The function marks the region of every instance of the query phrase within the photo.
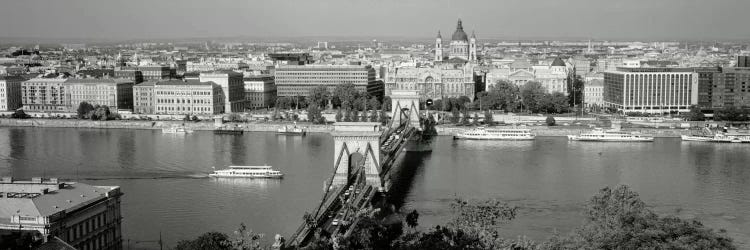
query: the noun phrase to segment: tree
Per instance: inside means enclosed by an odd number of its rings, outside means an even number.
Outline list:
[[[190,115],[189,114],[185,114],[184,118],[183,116],[183,121],[190,121],[191,119]]]
[[[549,116],[547,117],[545,123],[546,121],[547,126],[554,126],[556,123],[555,119],[553,118],[555,117]]]
[[[488,126],[492,126],[494,123],[494,118],[492,112],[489,110],[485,110],[484,116],[485,124]]]
[[[390,112],[392,108],[392,101],[390,97],[388,96],[384,96],[386,97],[383,97],[382,105],[381,105],[383,110],[387,112]]]
[[[177,250],[231,250],[232,248],[227,235],[222,233],[216,232],[207,232],[197,238],[193,240],[183,240],[178,242],[175,248]]]
[[[352,114],[352,110],[347,109],[347,110],[344,111],[344,122],[352,122],[353,120]]]
[[[94,110],[89,112],[89,115],[88,115],[91,120],[99,120],[104,121],[109,120],[114,118],[111,113],[109,107],[105,105],[95,105]]]
[[[724,121],[747,121],[749,117],[748,116],[748,112],[749,111],[740,109],[734,106],[729,106],[717,111],[715,117],[717,120]]]
[[[90,118],[88,116],[94,109],[93,105],[89,104],[89,103],[84,101],[80,103],[78,108],[77,109],[77,115],[79,119],[86,119]]]
[[[568,98],[561,92],[556,91],[550,94],[546,93],[544,94],[542,99],[539,103],[540,107],[539,106],[539,111],[547,113],[564,113],[568,111]]]
[[[307,120],[315,124],[316,124],[320,123],[322,116],[322,114],[319,108],[317,103],[312,103],[309,107],[308,105],[307,114]]]
[[[378,122],[378,110],[376,109],[374,109],[370,111],[370,115],[369,120],[371,122]]]
[[[451,118],[451,122],[455,124],[458,124],[460,121],[460,116],[459,109],[455,107],[453,107],[453,109],[451,111],[452,115]]]
[[[462,123],[464,125],[469,125],[470,123],[470,116],[468,110],[469,109],[463,109],[462,116],[461,124]]]
[[[546,90],[539,82],[533,81],[525,83],[521,90],[521,94],[524,106],[530,111],[536,113],[541,110],[541,102],[545,96]]]
[[[198,122],[201,120],[195,115],[192,116],[192,121],[197,122]]]
[[[479,123],[479,117],[477,113],[474,113],[474,116],[472,120],[472,125],[477,126]]]
[[[240,114],[236,113],[232,113],[226,118],[231,122],[242,122],[244,120],[241,116]]]
[[[692,105],[691,104],[689,113],[685,114],[685,119],[689,121],[704,121],[705,119],[705,115],[701,112],[700,107],[699,107],[696,105]]]
[[[515,84],[505,80],[498,80],[495,85],[491,86],[488,92],[484,92],[484,94],[478,95],[481,105],[480,109],[500,109],[508,111],[515,111],[520,93],[519,87]]]
[[[383,111],[381,110],[379,115],[379,119],[382,125],[387,125],[388,123],[389,118],[387,114]]]
[[[419,225],[418,224],[419,213],[415,210],[411,211],[413,212],[408,213],[405,220],[408,227],[409,226],[410,228],[414,228]]]
[[[373,97],[368,100],[367,108],[373,110],[377,110],[381,109],[381,103],[376,99],[378,98]]]
[[[354,122],[359,122],[360,120],[360,115],[359,111],[353,109],[352,111],[351,109],[351,118],[352,116],[351,121]]]
[[[340,109],[338,109],[336,114],[335,117],[335,121],[337,122],[341,122],[343,121],[343,117],[342,110]]]
[[[544,246],[549,249],[737,249],[724,230],[715,231],[704,227],[700,222],[693,220],[685,220],[672,216],[659,216],[647,207],[637,194],[626,186],[620,186],[614,189],[604,188],[588,202],[586,210],[586,222],[569,236],[565,237],[554,237]]]
[[[282,109],[289,109],[291,108],[293,103],[291,99],[288,97],[280,97],[276,99],[276,107]]]
[[[29,115],[24,112],[24,111],[20,109],[13,112],[15,113],[11,114],[11,118],[18,119],[26,119],[30,117]]]
[[[257,250],[266,249],[261,245],[261,241],[264,236],[263,234],[254,233],[252,230],[247,229],[243,222],[241,223],[239,228],[234,232],[233,237],[227,240],[231,248],[235,250]]]
[[[344,109],[352,108],[353,102],[359,97],[359,93],[355,88],[354,84],[350,83],[343,83],[345,84],[340,84],[335,87],[332,96],[332,102],[335,107],[346,108]]]
[[[307,98],[306,99],[308,106],[309,107],[315,105],[319,107],[325,107],[331,95],[326,86],[317,86],[311,90]]]
[[[568,80],[569,84],[568,89],[568,106],[577,107],[582,104],[583,100],[583,96],[584,82],[580,75],[571,74]]]

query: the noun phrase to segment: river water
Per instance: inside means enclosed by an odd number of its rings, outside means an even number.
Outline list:
[[[233,232],[242,222],[271,241],[275,233],[287,236],[297,228],[305,211],[311,211],[322,197],[324,181],[331,174],[334,157],[331,136],[324,134],[310,134],[305,137],[278,136],[272,133],[247,133],[241,136],[212,134],[206,131],[187,135],[172,135],[150,130],[45,128],[0,128],[0,176],[11,176],[15,178],[56,177],[98,185],[118,185],[125,194],[122,198],[123,238],[130,241],[131,248],[157,248],[155,244],[141,241],[158,240],[160,232],[168,246],[173,246],[178,240],[192,238],[206,231]],[[541,137],[534,141],[520,142],[482,141],[455,141],[448,137],[439,137],[433,143],[433,153],[408,155],[399,185],[394,188],[405,209],[417,209],[420,213],[420,223],[423,228],[445,223],[450,215],[449,204],[456,197],[472,199],[497,198],[520,207],[518,218],[504,226],[503,233],[509,237],[524,235],[540,242],[556,232],[565,234],[583,222],[582,207],[601,187],[627,184],[640,193],[642,198],[658,212],[701,221],[712,228],[724,228],[744,248],[750,247],[750,145],[686,143],[674,138],[657,138],[654,143],[600,143],[568,142],[564,137]],[[283,180],[218,180],[204,177],[213,169],[233,165],[259,165],[269,164],[285,173]]]

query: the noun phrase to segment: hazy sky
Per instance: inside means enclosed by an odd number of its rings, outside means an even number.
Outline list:
[[[404,37],[433,37],[439,29],[446,38],[452,34],[457,19],[461,18],[468,34],[474,29],[478,37],[512,39],[537,38],[648,39],[750,39],[749,19],[750,0],[461,0],[201,0],[0,0],[0,37],[79,38],[141,39],[145,38],[311,36]]]

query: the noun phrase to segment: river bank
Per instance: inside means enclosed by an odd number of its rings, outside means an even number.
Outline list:
[[[154,129],[158,130],[176,126],[183,126],[189,129],[199,131],[214,130],[218,128],[229,129],[237,129],[249,132],[273,132],[280,128],[287,126],[293,126],[294,124],[290,122],[229,122],[223,123],[220,127],[211,121],[192,122],[178,121],[152,121],[130,120],[98,121],[71,119],[14,119],[0,118],[0,127],[39,127],[62,128],[85,128],[108,129]],[[528,128],[533,133],[539,136],[564,136],[589,131],[591,130],[585,127],[575,126],[570,127],[564,126],[529,126],[524,128]],[[684,129],[656,128],[623,128],[624,131],[629,131],[652,135],[656,137],[678,137],[684,134],[689,134],[689,130]],[[298,122],[297,126],[307,127],[308,132],[317,133],[330,133],[333,129],[333,125],[312,124],[305,122]],[[466,129],[470,129],[473,127],[462,126],[440,125],[435,128],[440,136],[451,136],[460,131]]]
[[[72,119],[0,119],[0,127],[37,127],[60,128],[84,128],[107,129],[136,129],[159,130],[176,126],[183,126],[188,129],[199,131],[222,129],[236,129],[250,132],[254,131],[261,132],[270,132],[286,126],[293,126],[294,124],[290,122],[240,123],[234,122],[227,122],[218,126],[212,121],[189,122],[185,121],[153,121],[131,120],[96,121]],[[326,133],[332,131],[333,125],[321,125],[301,122],[296,125],[306,127],[308,132],[319,133]]]

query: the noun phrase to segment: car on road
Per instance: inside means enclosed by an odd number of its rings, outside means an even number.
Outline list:
[[[334,219],[331,224],[335,226],[339,225],[339,220],[338,219]]]

